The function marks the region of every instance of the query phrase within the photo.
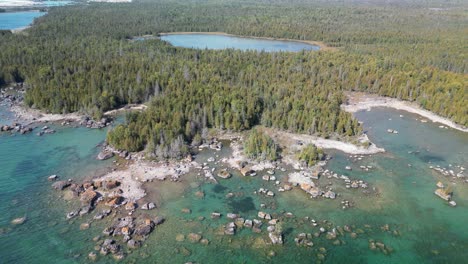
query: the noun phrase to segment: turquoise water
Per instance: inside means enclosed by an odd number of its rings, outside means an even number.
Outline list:
[[[56,129],[57,133],[40,137],[36,135],[37,129],[32,133],[25,135],[13,135],[6,133],[0,134],[0,245],[0,263],[74,263],[74,256],[80,253],[87,244],[89,238],[80,232],[78,227],[72,225],[65,220],[65,215],[68,202],[58,199],[51,190],[51,183],[47,179],[48,175],[56,174],[65,180],[69,178],[78,179],[91,176],[97,171],[105,169],[109,162],[98,162],[95,158],[100,149],[95,146],[103,141],[106,131],[82,128],[62,127],[48,124]],[[4,107],[0,106],[0,124],[12,124],[12,115],[5,112]],[[11,224],[11,220],[24,216],[28,217],[24,224],[16,226]]]
[[[40,1],[42,2],[38,2],[38,4],[39,6],[54,7],[68,5],[75,3],[74,1]]]
[[[27,11],[23,12],[12,12],[0,13],[0,29],[7,30],[20,28],[25,27],[29,25],[33,22],[35,18],[37,18],[46,14],[46,12],[30,11]]]
[[[369,112],[357,113],[371,139],[388,151],[384,154],[373,155],[357,160],[339,152],[329,151],[333,158],[328,165],[329,169],[354,179],[361,179],[370,183],[371,194],[366,194],[360,189],[346,189],[343,182],[323,177],[319,180],[321,186],[329,184],[340,196],[335,200],[311,199],[299,189],[279,193],[273,183],[264,181],[259,177],[243,177],[233,170],[231,179],[219,179],[219,184],[206,183],[196,170],[184,177],[181,183],[165,182],[146,183],[152,194],[145,199],[157,202],[158,209],[148,212],[153,215],[163,215],[168,220],[152,233],[144,247],[127,256],[124,263],[183,263],[190,261],[201,263],[402,263],[463,263],[468,256],[468,231],[465,226],[468,215],[468,191],[463,180],[442,176],[429,169],[430,165],[468,167],[468,135],[451,129],[440,129],[437,124],[420,122],[415,115],[388,109],[376,109]],[[82,179],[92,176],[96,170],[104,170],[113,161],[99,162],[94,159],[99,150],[96,146],[104,139],[106,131],[81,128],[57,127],[58,133],[39,137],[34,134],[12,136],[8,134],[0,135],[0,241],[0,263],[88,263],[87,255],[94,247],[93,237],[100,234],[106,223],[93,222],[89,230],[79,231],[80,224],[90,220],[93,214],[68,222],[64,216],[76,203],[62,198],[61,193],[51,190],[47,175],[58,174],[63,179]],[[242,217],[254,219],[260,209],[282,220],[285,244],[281,246],[265,245],[268,238],[265,224],[260,234],[253,233],[250,229],[239,229],[235,236],[222,235],[223,225],[229,222],[225,215],[230,212],[240,213]],[[335,245],[336,240],[328,240],[323,235],[312,239],[314,246],[310,248],[295,246],[294,239],[300,232],[316,233],[321,225],[328,230],[349,224],[358,236],[353,239],[348,232],[338,238],[340,245]],[[453,208],[433,194],[438,181],[452,186],[457,207]],[[177,235],[187,235],[192,232],[199,233],[210,241],[208,245],[175,240]],[[209,157],[228,157],[231,152],[226,146],[220,153],[205,149],[196,158],[198,162],[206,162]],[[369,249],[369,239],[380,241],[394,250],[388,255]],[[261,186],[277,193],[273,198],[252,193]],[[10,122],[12,117],[0,105],[0,124]],[[13,226],[11,220],[25,215],[28,219],[23,225]],[[350,200],[355,206],[345,210],[341,209],[341,200]],[[112,257],[98,256],[97,263],[114,263]],[[214,210],[223,213],[221,219],[213,220],[209,217]],[[365,172],[359,169],[359,165],[372,165],[375,169]],[[319,226],[315,228],[305,216],[318,220]],[[390,128],[398,130],[400,134],[390,134],[385,131]],[[276,177],[284,182],[285,175],[277,171]],[[294,218],[284,217],[284,212],[293,212]],[[192,209],[190,214],[181,212],[182,208]],[[352,171],[345,170],[345,166],[352,166]],[[381,229],[388,224],[388,231]],[[221,164],[209,167],[225,167]],[[267,208],[259,208],[263,202]],[[275,256],[269,255],[274,250]]]
[[[161,39],[170,42],[173,46],[180,47],[202,49],[222,49],[231,48],[243,50],[254,50],[270,52],[287,51],[296,52],[304,50],[319,50],[319,47],[314,45],[295,41],[286,41],[239,37],[222,35],[206,34],[175,34],[171,35],[164,35],[160,37]]]

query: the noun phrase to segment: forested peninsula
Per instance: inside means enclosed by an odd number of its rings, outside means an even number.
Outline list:
[[[114,147],[131,151],[147,150],[156,158],[178,158],[186,154],[190,145],[198,145],[211,128],[240,132],[260,125],[290,132],[349,139],[362,134],[360,123],[340,107],[346,100],[344,91],[361,91],[416,102],[423,108],[448,118],[461,125],[468,126],[468,71],[466,55],[468,39],[467,19],[462,1],[444,2],[444,8],[437,8],[438,1],[399,2],[390,6],[378,1],[364,4],[335,1],[241,1],[207,1],[187,2],[158,0],[118,4],[97,3],[50,9],[47,15],[37,19],[34,26],[17,34],[6,31],[0,32],[0,85],[24,81],[27,87],[25,102],[27,106],[52,113],[81,112],[99,119],[104,112],[128,104],[145,103],[149,106],[145,111],[128,114],[126,122],[110,132],[107,139]],[[268,52],[228,50],[202,50],[178,48],[156,38],[137,42],[133,37],[178,31],[183,32],[224,32],[235,35],[320,41],[336,49],[332,51]]]

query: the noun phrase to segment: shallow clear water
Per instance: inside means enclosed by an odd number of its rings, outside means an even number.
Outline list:
[[[333,158],[327,168],[355,179],[364,179],[378,194],[364,194],[361,189],[346,189],[343,182],[323,177],[319,180],[321,185],[330,184],[340,196],[335,200],[311,199],[300,190],[278,193],[274,184],[261,180],[262,172],[256,177],[243,177],[234,170],[232,179],[219,179],[219,184],[206,183],[196,170],[184,177],[182,183],[164,182],[148,183],[146,187],[153,192],[146,200],[157,202],[158,209],[148,213],[165,216],[167,221],[156,229],[142,248],[127,256],[125,263],[183,263],[189,261],[200,263],[309,263],[318,261],[321,247],[326,249],[324,263],[462,263],[468,256],[468,232],[465,226],[468,218],[468,193],[466,183],[434,173],[428,166],[432,165],[468,167],[468,136],[460,132],[438,128],[438,124],[418,122],[415,115],[388,109],[376,109],[369,112],[357,113],[372,140],[387,150],[386,154],[372,155],[358,161],[340,152],[330,151]],[[76,128],[58,128],[57,134],[39,137],[34,134],[13,136],[6,134],[0,135],[0,234],[0,256],[3,263],[87,263],[86,255],[94,248],[93,237],[101,233],[105,223],[94,222],[89,230],[79,231],[80,224],[90,220],[93,214],[67,222],[64,216],[76,202],[64,201],[60,193],[51,190],[47,175],[57,174],[64,178],[85,178],[113,162],[96,162],[95,157],[99,149],[95,146],[105,138],[105,131]],[[254,219],[260,209],[282,219],[285,244],[281,246],[265,245],[268,238],[265,224],[260,235],[243,228],[234,236],[221,235],[222,226],[230,221],[225,217],[228,212],[240,213],[242,217]],[[294,237],[301,232],[316,233],[319,228],[304,220],[305,215],[315,219],[329,230],[334,227],[349,225],[359,234],[354,240],[348,233],[338,237],[341,245],[336,245],[322,236],[312,239],[314,246],[310,248],[295,246]],[[433,194],[438,180],[453,187],[457,207],[453,208]],[[178,233],[186,236],[191,232],[199,232],[210,241],[209,245],[175,240]],[[395,250],[388,256],[368,249],[369,239],[381,241]],[[231,154],[226,146],[221,152],[206,150],[197,155],[197,161],[202,162],[213,156],[218,160]],[[267,188],[277,193],[274,198],[253,194],[254,190],[261,187]],[[25,215],[29,218],[23,225],[13,226],[9,221]],[[354,207],[343,211],[340,200],[352,200]],[[375,169],[365,173],[359,169],[359,165],[372,165]],[[218,220],[212,220],[209,215],[216,210],[224,215]],[[112,258],[99,256],[98,263],[113,263]],[[0,123],[6,123],[12,115],[0,115]],[[400,134],[390,134],[385,131],[390,128],[398,130]],[[292,212],[296,217],[288,218],[283,216],[283,212]],[[191,214],[182,213],[181,208],[191,208]],[[277,172],[275,176],[284,181],[285,175]],[[223,163],[215,164],[211,163],[210,167],[224,167]],[[385,224],[389,225],[389,232],[381,229]],[[352,171],[344,170],[347,165],[352,166]],[[269,256],[271,249],[277,254],[273,257]],[[259,208],[262,203],[266,205],[265,209]]]
[[[25,27],[33,23],[34,19],[44,15],[46,14],[46,12],[30,11],[26,11],[22,12],[10,12],[0,13],[0,29],[7,30],[16,29],[20,28]]]
[[[295,41],[287,41],[240,37],[222,35],[208,34],[173,34],[169,35],[164,35],[160,37],[161,39],[170,42],[173,46],[180,47],[202,49],[223,49],[230,48],[244,50],[254,50],[270,52],[287,51],[296,52],[304,50],[319,50],[319,47],[314,45]]]
[[[12,135],[8,133],[0,133],[0,245],[0,263],[74,263],[73,256],[87,245],[89,237],[79,231],[79,225],[74,226],[65,221],[66,207],[68,203],[57,197],[50,187],[51,183],[46,179],[49,175],[56,174],[65,180],[69,178],[78,179],[90,176],[97,171],[105,169],[109,162],[98,162],[95,158],[100,149],[95,146],[103,141],[106,131],[82,128],[62,127],[48,124],[58,130],[55,134],[40,136],[36,135],[38,128],[32,133],[24,135]],[[11,124],[13,116],[0,107],[0,124]],[[28,218],[23,225],[16,226],[10,223],[12,219],[24,216]]]

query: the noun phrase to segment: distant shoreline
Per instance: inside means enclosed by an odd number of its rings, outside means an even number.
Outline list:
[[[193,35],[197,34],[216,35],[235,37],[242,38],[262,39],[266,40],[287,41],[303,43],[312,45],[320,47],[319,51],[333,51],[338,49],[336,48],[327,46],[324,42],[308,40],[304,40],[290,39],[282,38],[262,37],[250,36],[246,36],[231,34],[223,32],[168,32],[164,33],[159,33],[157,34],[161,36],[170,35]]]
[[[418,105],[414,103],[406,101],[399,100],[395,98],[385,97],[380,96],[361,92],[350,92],[346,94],[349,102],[346,104],[342,105],[342,109],[348,112],[353,113],[363,110],[368,110],[374,107],[386,107],[401,110],[419,115],[430,120],[463,132],[468,132],[468,128],[467,128],[452,121],[447,118],[442,117],[430,111],[423,109]]]

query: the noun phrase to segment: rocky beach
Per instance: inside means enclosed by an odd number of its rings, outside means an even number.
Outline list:
[[[62,174],[56,170],[46,170],[42,179],[47,197],[59,206],[54,212],[57,216],[57,225],[71,226],[76,237],[82,237],[81,250],[69,258],[90,261],[123,260],[127,262],[149,258],[155,249],[161,258],[169,258],[168,251],[181,261],[205,262],[202,253],[214,246],[233,251],[243,248],[249,252],[250,259],[265,258],[277,263],[287,258],[286,249],[311,257],[320,262],[339,261],[344,255],[336,253],[349,247],[363,250],[375,258],[405,259],[398,241],[412,237],[411,224],[404,225],[396,221],[378,219],[379,214],[394,210],[392,203],[411,192],[403,190],[391,181],[407,170],[433,171],[434,179],[425,192],[433,203],[444,206],[442,198],[447,200],[444,209],[455,213],[465,206],[466,195],[464,172],[466,161],[459,159],[464,150],[450,158],[454,164],[438,163],[430,158],[421,165],[419,157],[434,147],[422,146],[402,153],[389,144],[397,136],[405,135],[406,128],[398,123],[412,120],[408,114],[397,113],[388,119],[399,121],[393,126],[401,133],[388,135],[386,126],[381,128],[380,139],[376,137],[373,127],[369,127],[369,132],[353,144],[330,139],[287,133],[261,127],[257,128],[275,140],[282,150],[280,159],[274,162],[249,159],[244,152],[245,133],[229,133],[218,131],[202,145],[194,150],[194,155],[179,161],[158,162],[147,159],[146,152],[134,153],[116,150],[102,143],[103,137],[99,137],[87,159],[95,165],[79,177],[73,175],[73,168]],[[45,138],[61,136],[64,130],[104,131],[113,122],[87,120],[80,116],[47,115],[36,111],[26,111],[17,100],[3,94],[2,106],[12,109],[4,123],[23,120],[24,126],[33,128],[34,133],[14,136],[18,139],[40,138],[34,134],[52,128],[56,133]],[[315,166],[307,167],[297,159],[297,153],[309,144],[314,144],[326,150],[327,156]],[[18,213],[7,220],[11,228],[2,227],[3,234],[13,234],[34,221],[28,213]],[[407,155],[408,159],[400,171],[393,169],[395,155]],[[435,125],[412,121],[411,126],[433,126],[423,131],[438,131]],[[372,116],[372,112],[357,112],[358,118],[363,114]],[[364,119],[364,125],[377,121]],[[451,197],[445,196],[449,185]],[[375,216],[365,219],[371,211]],[[105,164],[106,169],[97,169]],[[138,105],[135,110],[143,110]]]

